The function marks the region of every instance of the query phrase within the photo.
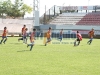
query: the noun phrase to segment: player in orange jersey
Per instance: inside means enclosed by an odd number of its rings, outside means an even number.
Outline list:
[[[34,45],[35,35],[35,33],[36,29],[33,29],[33,31],[30,35],[30,40],[31,44],[27,44],[27,47],[32,46],[30,47],[30,51],[31,51]]]
[[[27,44],[27,40],[28,32],[27,34],[28,28],[26,28],[23,32],[23,41],[26,45]]]
[[[94,35],[94,30],[93,27],[91,31],[89,31],[88,35],[90,39],[90,40],[86,43],[90,45],[92,42],[93,38],[95,34]]]
[[[51,29],[53,28],[49,27],[49,29],[47,33],[46,32],[47,42],[45,43],[45,47],[47,44],[48,43],[51,41]]]
[[[26,28],[26,25],[24,25],[21,31],[22,37],[22,38],[19,38],[18,41],[23,40],[23,35],[24,32]]]
[[[1,45],[3,41],[4,45],[7,40],[7,36],[8,30],[7,32],[7,27],[4,27],[3,34],[2,35],[2,39],[0,43]]]

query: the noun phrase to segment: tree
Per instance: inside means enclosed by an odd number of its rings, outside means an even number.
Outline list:
[[[22,8],[21,6],[21,11],[24,16],[26,12],[31,13],[32,12],[32,8],[29,6],[25,4],[23,4]]]
[[[32,11],[32,7],[28,6],[29,5],[24,4],[22,0],[15,0],[14,4],[13,2],[12,4],[11,0],[8,0],[4,1],[0,1],[0,16],[2,16],[2,14],[5,14],[7,18],[8,17],[16,18],[20,17],[24,17],[25,13],[28,12],[26,13],[31,13]]]
[[[2,16],[3,12],[3,5],[0,1],[0,18]]]
[[[7,1],[4,1],[2,4],[2,10],[3,14],[7,15],[10,11],[11,13],[12,8],[11,10],[12,4],[10,0]]]

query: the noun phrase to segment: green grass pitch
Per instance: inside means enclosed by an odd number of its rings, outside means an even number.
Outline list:
[[[80,44],[80,46],[74,47],[73,48],[73,44],[49,44],[46,46],[43,45],[43,40],[35,40],[35,46],[34,46],[32,51],[29,51],[29,48],[27,48],[27,45],[22,43],[22,41],[18,42],[18,37],[8,37],[6,44],[0,44],[0,75],[100,75],[100,39],[94,39],[92,44],[91,45],[87,45],[87,43],[88,39],[83,39]],[[69,42],[75,40],[70,40],[66,39],[68,40],[63,40]],[[52,42],[59,42],[56,40],[52,40]],[[0,39],[1,41],[1,36]],[[28,42],[29,44],[29,41]]]

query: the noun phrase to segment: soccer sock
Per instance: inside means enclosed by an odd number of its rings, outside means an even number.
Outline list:
[[[26,39],[26,44],[27,42],[27,37]]]
[[[76,46],[77,39],[76,41],[75,39],[74,46]]]
[[[91,39],[90,40],[86,43],[90,43]]]
[[[46,46],[49,41],[48,40],[45,44],[45,46]]]
[[[23,38],[23,43],[26,43],[26,38]]]
[[[61,38],[60,41],[61,43]]]
[[[49,41],[46,42],[46,43],[47,44]]]
[[[32,46],[30,48],[30,52],[32,50],[33,46],[33,44],[27,44],[27,48],[28,46]]]
[[[25,39],[23,37],[23,43],[25,43]]]
[[[92,39],[91,38],[89,45],[92,43]]]
[[[80,43],[80,41],[78,41],[78,46]]]
[[[33,47],[33,43],[30,48],[30,52],[31,51]]]
[[[23,40],[23,38],[19,38],[18,40]]]
[[[76,40],[74,43],[74,46],[76,46]]]
[[[49,42],[47,41],[45,44],[47,44]]]
[[[47,43],[47,41],[45,44],[46,47]]]
[[[62,40],[62,38],[60,38],[60,43]]]
[[[5,43],[7,40],[7,38],[6,38],[3,43]]]
[[[1,45],[3,40],[3,38],[0,43]]]

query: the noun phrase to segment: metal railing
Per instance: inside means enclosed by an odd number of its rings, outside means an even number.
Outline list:
[[[45,12],[40,18],[40,24],[48,24],[48,22],[60,14],[60,7],[59,7],[55,5],[53,6],[48,10],[46,11]]]

